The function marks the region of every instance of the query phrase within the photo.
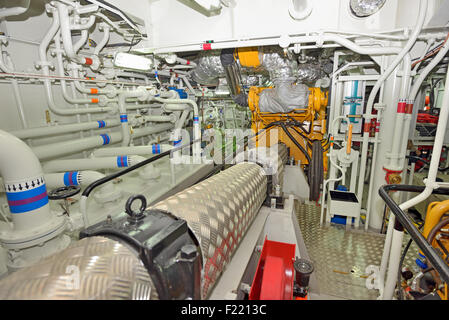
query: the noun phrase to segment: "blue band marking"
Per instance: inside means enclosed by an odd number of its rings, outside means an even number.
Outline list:
[[[155,78],[158,78],[158,73],[159,72],[155,71]]]
[[[63,181],[65,186],[78,185],[79,185],[78,178],[78,171],[73,171],[75,172],[68,172],[64,173]]]
[[[120,115],[120,120],[122,123],[127,122],[128,122],[128,118],[126,114],[124,115]]]
[[[118,156],[117,159],[117,166],[120,167],[128,167],[128,156]]]
[[[11,213],[17,214],[31,211],[38,209],[44,206],[49,202],[46,190],[45,183],[37,188],[25,191],[10,193],[12,192],[6,192],[6,194]]]
[[[110,143],[110,137],[106,134],[101,134],[103,135],[99,135],[102,137],[103,141],[103,145],[106,145]]]
[[[97,121],[99,126],[97,127],[101,128],[105,127],[106,124],[105,121],[101,120],[99,121]]]
[[[161,148],[160,144],[153,144],[152,147],[152,153],[155,154],[160,154],[161,152]]]
[[[193,121],[198,122],[199,121],[199,117],[193,117]]]
[[[178,140],[173,142],[174,146],[175,146],[181,143],[182,140]]]

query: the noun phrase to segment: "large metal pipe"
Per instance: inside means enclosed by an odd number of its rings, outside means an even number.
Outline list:
[[[128,245],[124,245],[120,242],[102,237],[94,236],[82,239],[63,251],[50,257],[34,266],[23,269],[0,281],[0,299],[155,299],[159,298],[153,282],[137,253]],[[153,206],[149,210],[162,210],[186,221],[200,245],[203,256],[202,289],[202,299],[206,298],[239,244],[260,208],[266,196],[267,179],[262,168],[255,163],[240,163]]]
[[[186,220],[189,226],[199,241],[203,255],[203,268],[202,297],[206,298],[210,292],[226,265],[230,260],[233,254],[266,197],[267,179],[262,168],[255,163],[240,163],[153,206],[152,209],[157,209],[169,212],[182,219]]]
[[[71,300],[112,299],[131,299],[140,300],[157,299],[158,295],[153,283],[137,253],[128,246],[116,241],[102,237],[90,237],[76,242],[62,252],[55,254],[35,265],[18,271],[0,281],[0,299],[40,300],[45,299]]]

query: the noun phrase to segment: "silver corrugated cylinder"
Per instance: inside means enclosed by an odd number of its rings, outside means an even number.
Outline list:
[[[0,281],[0,300],[7,299],[31,299],[35,300],[50,299],[68,300],[77,299],[83,300],[102,299],[131,299],[139,300],[158,299],[157,292],[147,271],[142,262],[134,252],[119,242],[102,237],[93,237],[79,240],[63,251],[47,258],[37,264],[14,273]]]
[[[203,257],[202,299],[206,298],[225,267],[261,206],[266,196],[267,184],[267,179],[262,168],[255,163],[240,163],[208,179],[156,204],[152,209],[158,209],[167,211],[182,219],[186,220],[189,226],[199,241],[201,246]]]

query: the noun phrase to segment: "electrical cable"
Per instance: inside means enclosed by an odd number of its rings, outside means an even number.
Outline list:
[[[414,160],[417,160],[422,162],[426,165],[430,165],[430,162],[429,162],[422,158],[417,156],[407,155],[406,158]],[[438,171],[439,171],[443,172],[449,170],[449,167],[443,168],[438,167]]]
[[[309,165],[312,161],[310,156],[307,152],[299,143],[291,134],[286,127],[284,123],[279,124],[286,134],[290,139],[298,148],[304,155],[308,161]]]

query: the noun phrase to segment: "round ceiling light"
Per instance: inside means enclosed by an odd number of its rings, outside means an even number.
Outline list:
[[[385,4],[386,0],[350,0],[350,7],[353,14],[358,17],[366,17],[371,15],[375,13],[380,10],[383,6]]]

